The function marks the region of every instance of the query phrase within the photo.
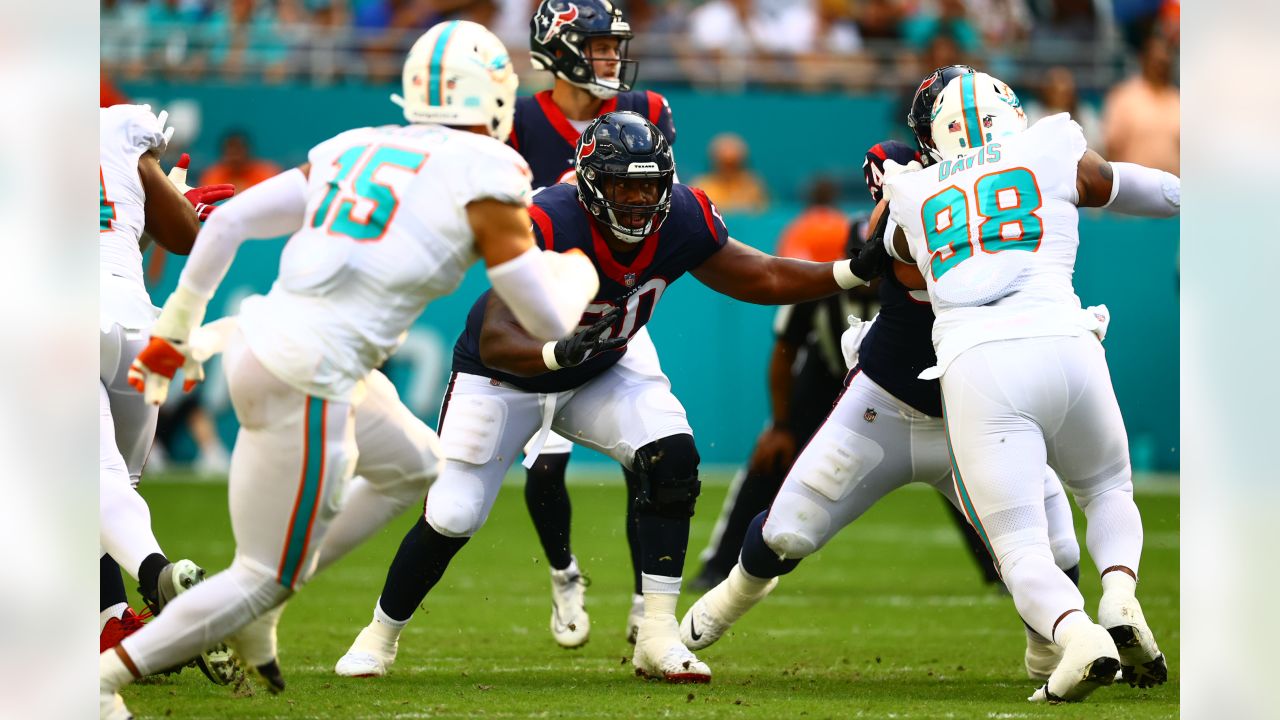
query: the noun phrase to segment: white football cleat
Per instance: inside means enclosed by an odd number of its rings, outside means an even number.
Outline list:
[[[265,683],[272,694],[277,694],[285,690],[285,682],[276,657],[277,649],[277,630],[278,622],[286,603],[282,603],[256,619],[226,640],[227,644],[236,654],[247,668],[252,668]]]
[[[1130,686],[1146,688],[1162,684],[1167,681],[1168,673],[1166,659],[1157,647],[1154,636],[1146,622],[1139,603],[1133,595],[1125,593],[1104,593],[1099,605],[1098,619],[1114,641],[1120,656],[1122,677]]]
[[[708,666],[697,658],[680,640],[677,623],[673,614],[660,616],[645,617],[639,626],[636,645],[632,661],[637,676],[652,679],[659,679],[669,683],[710,683],[711,672]]]
[[[707,647],[719,640],[730,627],[748,611],[767,596],[778,585],[778,577],[764,582],[748,575],[736,564],[728,578],[699,598],[684,615],[679,627],[681,640],[690,650],[699,650]]]
[[[589,582],[581,573],[574,557],[569,567],[563,570],[551,570],[552,598],[552,611],[550,621],[550,629],[554,639],[560,646],[568,649],[577,648],[585,645],[589,638],[590,624],[589,616],[585,609],[585,589]]]
[[[1027,645],[1024,657],[1024,664],[1028,678],[1042,683],[1047,681],[1054,670],[1062,659],[1062,648],[1051,641],[1046,640],[1037,633],[1027,630]]]
[[[633,602],[627,618],[627,625],[626,636],[627,642],[635,645],[640,623],[644,618],[644,599],[642,594],[633,594]]]
[[[1109,633],[1100,625],[1091,622],[1077,625],[1064,641],[1064,647],[1061,660],[1049,677],[1045,685],[1035,691],[1027,700],[1035,702],[1071,702],[1083,700],[1100,687],[1113,684],[1120,666],[1119,655]]]
[[[130,713],[125,705],[121,695],[117,692],[100,689],[100,713],[99,720],[133,720],[134,716]]]
[[[376,620],[360,632],[350,649],[336,664],[335,671],[339,676],[364,678],[384,676],[395,660],[398,648],[398,632],[391,639],[387,639],[387,630]]]

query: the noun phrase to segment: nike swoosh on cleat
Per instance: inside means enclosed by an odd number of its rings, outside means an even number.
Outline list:
[[[701,640],[702,634],[696,631],[696,624],[695,618],[691,616],[690,619],[690,635],[692,640],[696,642]]]

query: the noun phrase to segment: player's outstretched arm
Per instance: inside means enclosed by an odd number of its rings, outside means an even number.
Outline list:
[[[201,363],[192,357],[189,339],[191,331],[202,323],[208,302],[225,275],[240,245],[247,239],[269,239],[296,232],[303,224],[306,205],[306,179],[310,165],[303,165],[260,183],[234,198],[212,215],[202,229],[178,283],[152,328],[150,341],[130,366],[129,383],[144,394],[148,403],[161,404],[167,395],[170,381],[179,369],[184,369],[185,390],[203,379]]]
[[[794,304],[822,298],[869,282],[876,275],[857,276],[850,260],[842,260],[831,263],[818,263],[769,255],[731,238],[723,247],[691,272],[701,282],[716,291],[742,301],[770,305]]]
[[[1078,165],[1077,177],[1078,207],[1104,207],[1123,214],[1150,217],[1172,217],[1180,214],[1180,178],[1167,172],[1131,163],[1109,162],[1093,150],[1086,150]]]
[[[546,341],[558,339],[572,331],[586,306],[598,291],[598,277],[589,260],[579,251],[564,254],[540,251],[534,243],[529,215],[524,207],[492,199],[481,199],[467,204],[466,209],[478,251],[484,260],[495,295],[502,298],[519,325],[534,337]]]

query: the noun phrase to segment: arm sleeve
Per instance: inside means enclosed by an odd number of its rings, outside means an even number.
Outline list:
[[[558,253],[531,248],[517,257],[488,269],[488,276],[495,292],[511,310],[522,327],[537,339],[545,341],[556,340],[569,334],[577,325],[588,302],[596,295],[599,285],[594,265],[580,252]]]
[[[1120,213],[1137,216],[1167,218],[1177,216],[1180,212],[1180,178],[1167,172],[1131,163],[1112,162],[1113,177],[1110,199],[1105,207]]]
[[[240,245],[247,239],[271,239],[294,233],[302,227],[306,208],[307,180],[300,170],[294,168],[258,184],[235,196],[211,215],[202,228],[181,275],[180,284],[206,300],[211,297],[228,270]]]

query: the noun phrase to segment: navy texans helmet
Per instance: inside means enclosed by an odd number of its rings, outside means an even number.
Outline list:
[[[638,69],[637,62],[628,58],[628,46],[633,34],[621,11],[609,0],[541,0],[530,22],[530,51],[534,67],[546,70],[601,99],[608,99],[633,88]],[[607,58],[617,62],[616,76],[602,77],[596,73],[590,48],[591,41],[601,37],[618,39],[617,58]]]
[[[883,197],[884,164],[886,160],[891,159],[900,165],[906,165],[912,161],[921,162],[921,153],[900,142],[891,140],[878,143],[870,148],[866,153],[863,165],[864,178],[874,203],[879,203]]]
[[[927,166],[941,159],[933,142],[931,127],[933,104],[952,79],[965,74],[977,72],[972,66],[957,64],[936,69],[922,80],[913,98],[907,121],[908,126],[912,129],[923,158],[921,163]]]
[[[607,113],[593,120],[579,140],[576,150],[576,177],[579,199],[592,216],[611,229],[615,237],[628,243],[637,243],[656,232],[664,222],[670,210],[675,168],[672,150],[664,135],[642,115],[628,111]]]

